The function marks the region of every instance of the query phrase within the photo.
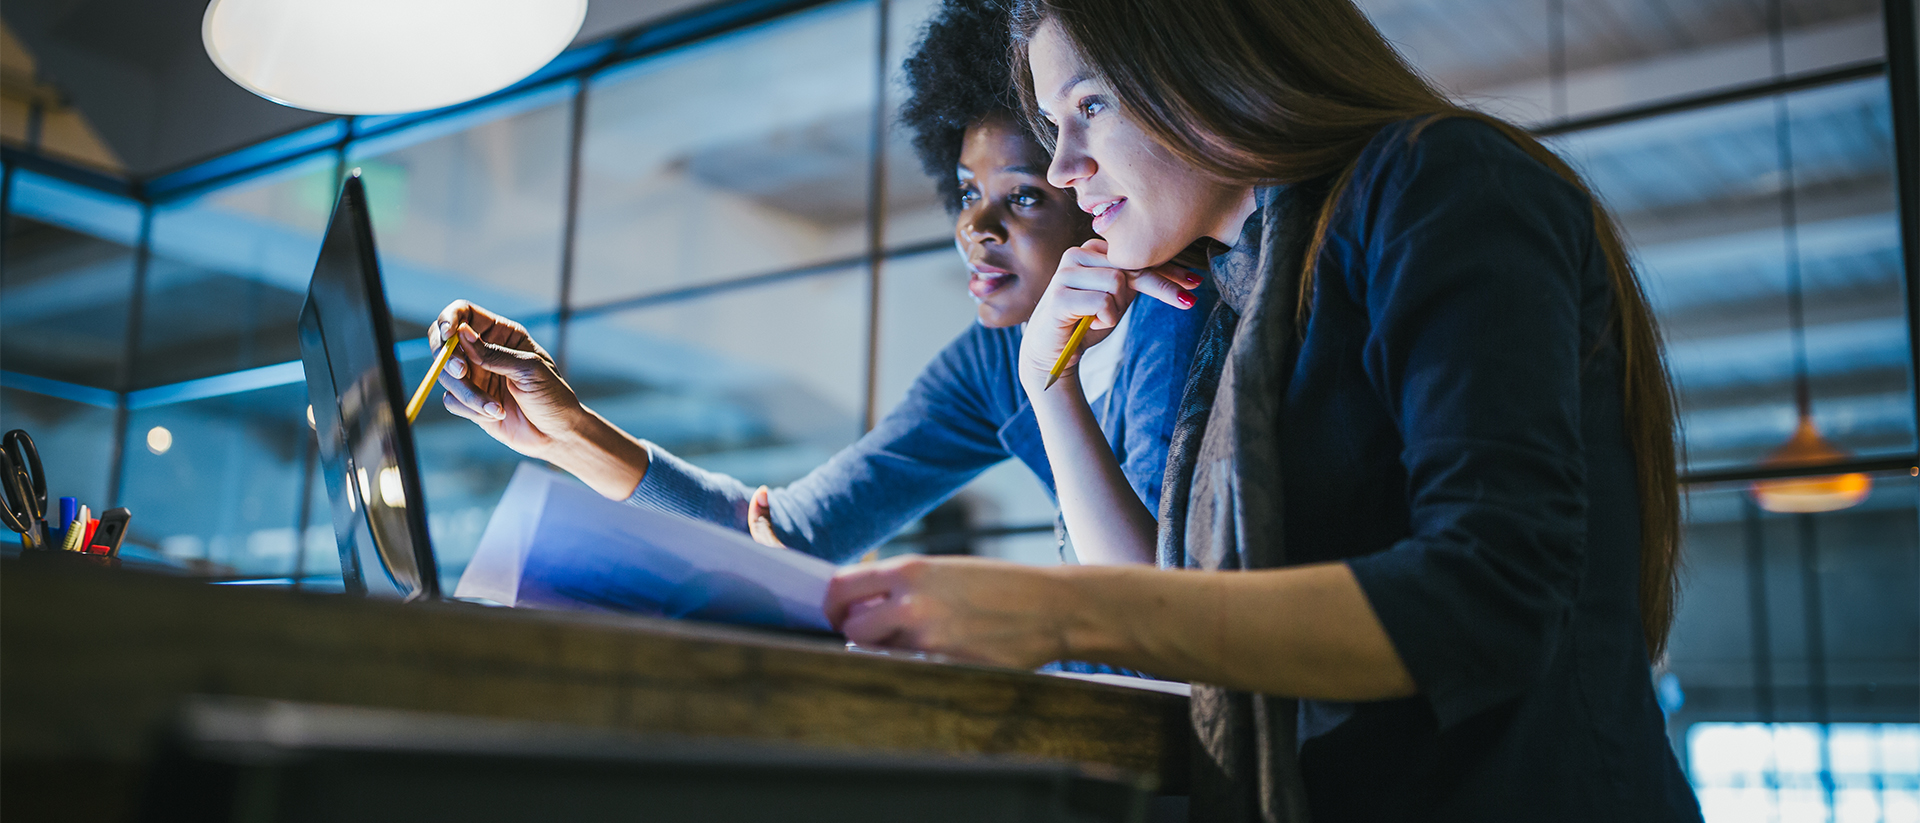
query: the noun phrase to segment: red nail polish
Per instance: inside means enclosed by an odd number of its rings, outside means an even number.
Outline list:
[[[1192,294],[1183,290],[1177,294],[1177,298],[1184,307],[1190,308],[1195,305],[1195,299]]]

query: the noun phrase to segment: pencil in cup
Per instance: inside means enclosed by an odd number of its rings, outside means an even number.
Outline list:
[[[1090,327],[1094,316],[1083,316],[1077,323],[1056,362],[1051,368],[1048,379],[1042,390],[1050,389],[1064,370],[1069,360],[1076,352],[1083,337]]]
[[[450,335],[442,341],[441,350],[411,399],[406,410],[406,418],[409,425],[413,422],[422,409],[430,393],[431,389],[446,366],[452,355],[455,348],[455,338]]]

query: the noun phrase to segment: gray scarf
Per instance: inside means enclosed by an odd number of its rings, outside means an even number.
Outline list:
[[[1318,201],[1313,185],[1257,189],[1257,206],[1236,246],[1213,258],[1211,269],[1221,296],[1198,345],[1172,432],[1159,516],[1158,555],[1161,567],[1218,570],[1272,568],[1286,564],[1278,438],[1284,393],[1298,350],[1296,319],[1300,265]],[[1191,820],[1213,823],[1302,823],[1308,819],[1297,755],[1298,700],[1232,691],[1197,683],[1192,688]]]

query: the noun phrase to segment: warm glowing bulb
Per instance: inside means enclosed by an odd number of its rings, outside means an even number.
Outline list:
[[[1757,504],[1765,510],[1780,513],[1814,513],[1834,511],[1858,505],[1871,493],[1872,481],[1868,475],[1860,473],[1760,480],[1750,484],[1750,490]],[[1783,466],[1831,464],[1845,459],[1849,454],[1832,445],[1821,436],[1809,416],[1802,415],[1790,439],[1765,459],[1762,465]]]
[[[1861,473],[1755,481],[1750,488],[1759,506],[1768,511],[1780,513],[1819,513],[1849,508],[1862,502],[1871,492],[1872,483],[1868,475]]]
[[[372,492],[365,467],[359,467],[356,471],[358,482],[358,487],[359,493],[363,500],[371,507],[372,501]]]
[[[150,452],[156,455],[161,455],[169,451],[173,443],[173,436],[169,429],[161,426],[155,426],[148,431],[146,437],[146,443]]]
[[[317,425],[312,405],[308,405],[306,408],[306,418],[311,430],[312,429],[317,431]]]

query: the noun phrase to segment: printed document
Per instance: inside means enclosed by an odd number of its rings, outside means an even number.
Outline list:
[[[674,514],[644,509],[604,498],[570,478],[530,462],[519,465],[484,532],[475,555],[456,588],[455,597],[486,599],[506,606],[620,612],[807,630],[831,630],[821,607],[835,565],[794,550],[761,546],[746,534]]]

